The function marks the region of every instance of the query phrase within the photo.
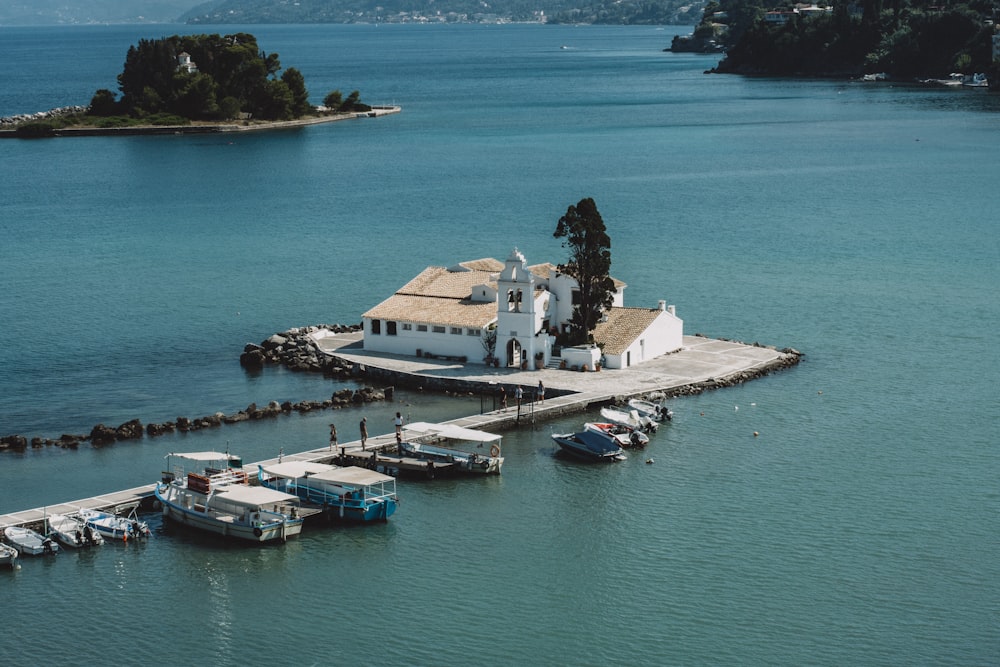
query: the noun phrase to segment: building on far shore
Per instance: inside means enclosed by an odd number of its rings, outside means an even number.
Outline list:
[[[364,349],[376,352],[444,358],[473,363],[493,363],[508,367],[541,368],[553,361],[566,360],[567,367],[594,370],[598,362],[609,368],[626,368],[682,348],[683,321],[676,316],[674,307],[661,300],[655,309],[623,306],[624,283],[616,279],[613,305],[604,314],[594,333],[595,346],[559,349],[556,343],[556,334],[567,331],[579,291],[577,281],[561,272],[551,263],[528,266],[523,255],[515,248],[504,262],[491,258],[461,262],[451,267],[429,266],[383,302],[363,314]]]

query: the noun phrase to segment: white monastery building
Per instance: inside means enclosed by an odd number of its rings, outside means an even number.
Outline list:
[[[554,361],[566,360],[567,367],[595,370],[598,362],[609,368],[626,368],[682,348],[683,322],[663,300],[653,310],[623,306],[624,283],[616,279],[613,303],[594,332],[595,346],[557,349],[556,334],[567,330],[579,292],[576,280],[562,273],[551,263],[527,266],[524,256],[515,248],[505,262],[490,258],[462,262],[451,267],[428,267],[387,299],[363,314],[364,349],[391,354],[443,357],[474,363],[497,363],[509,367],[540,368]],[[493,359],[488,356],[488,342],[495,335]]]

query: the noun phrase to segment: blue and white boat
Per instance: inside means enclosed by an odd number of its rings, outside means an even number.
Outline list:
[[[259,465],[258,478],[262,485],[298,497],[304,506],[321,510],[326,517],[355,522],[386,521],[397,509],[396,479],[388,475],[355,466],[343,467],[304,461],[288,461]]]
[[[627,458],[621,446],[613,439],[603,434],[589,430],[585,430],[577,433],[557,434],[552,434],[552,438],[564,452],[576,458],[591,462],[608,462],[621,461]]]
[[[163,481],[154,488],[154,495],[161,504],[164,517],[186,526],[226,537],[255,542],[283,541],[301,532],[304,517],[300,514],[300,500],[297,496],[264,487],[251,486],[238,458],[217,452],[169,453],[170,469],[164,474]]]
[[[79,514],[86,526],[97,533],[106,540],[117,542],[126,542],[130,539],[148,537],[152,534],[145,521],[138,520],[134,506],[128,516],[122,516],[112,513],[88,509],[80,510]]]

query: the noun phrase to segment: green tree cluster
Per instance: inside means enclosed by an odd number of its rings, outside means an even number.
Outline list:
[[[249,118],[265,120],[289,120],[313,113],[303,75],[296,68],[287,68],[278,76],[282,68],[277,54],[268,54],[260,49],[254,36],[245,32],[221,36],[217,34],[180,36],[151,40],[144,39],[129,48],[122,73],[117,76],[122,99],[116,100],[114,93],[106,89],[98,90],[91,101],[90,114],[100,116],[125,116],[140,118],[168,115],[194,120],[232,120],[244,114]],[[189,69],[181,66],[180,55],[187,52],[196,67]]]

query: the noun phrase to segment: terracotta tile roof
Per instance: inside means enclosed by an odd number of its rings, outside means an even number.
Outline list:
[[[495,302],[476,302],[466,299],[458,299],[399,294],[395,294],[365,313],[363,317],[368,318],[476,328],[484,328],[497,318],[497,307]]]
[[[596,343],[603,343],[603,352],[607,354],[620,355],[652,324],[662,311],[658,309],[652,309],[625,307],[612,307],[607,314],[607,322],[599,323],[594,332],[594,338]]]
[[[452,272],[444,267],[428,267],[396,292],[400,294],[443,298],[462,299],[471,297],[472,289],[475,285],[496,283],[492,272],[475,270],[456,272]]]
[[[545,280],[549,280],[554,274],[558,273],[558,266],[551,263],[543,263],[528,267],[530,272]],[[625,282],[611,276],[616,288],[619,290],[628,286]]]
[[[482,258],[480,259],[461,262],[458,264],[467,269],[478,271],[484,271],[496,273],[502,271],[505,266],[503,262],[493,258]]]
[[[544,280],[548,280],[557,270],[557,266],[549,262],[545,263],[533,265],[528,267],[529,271],[536,276]]]

